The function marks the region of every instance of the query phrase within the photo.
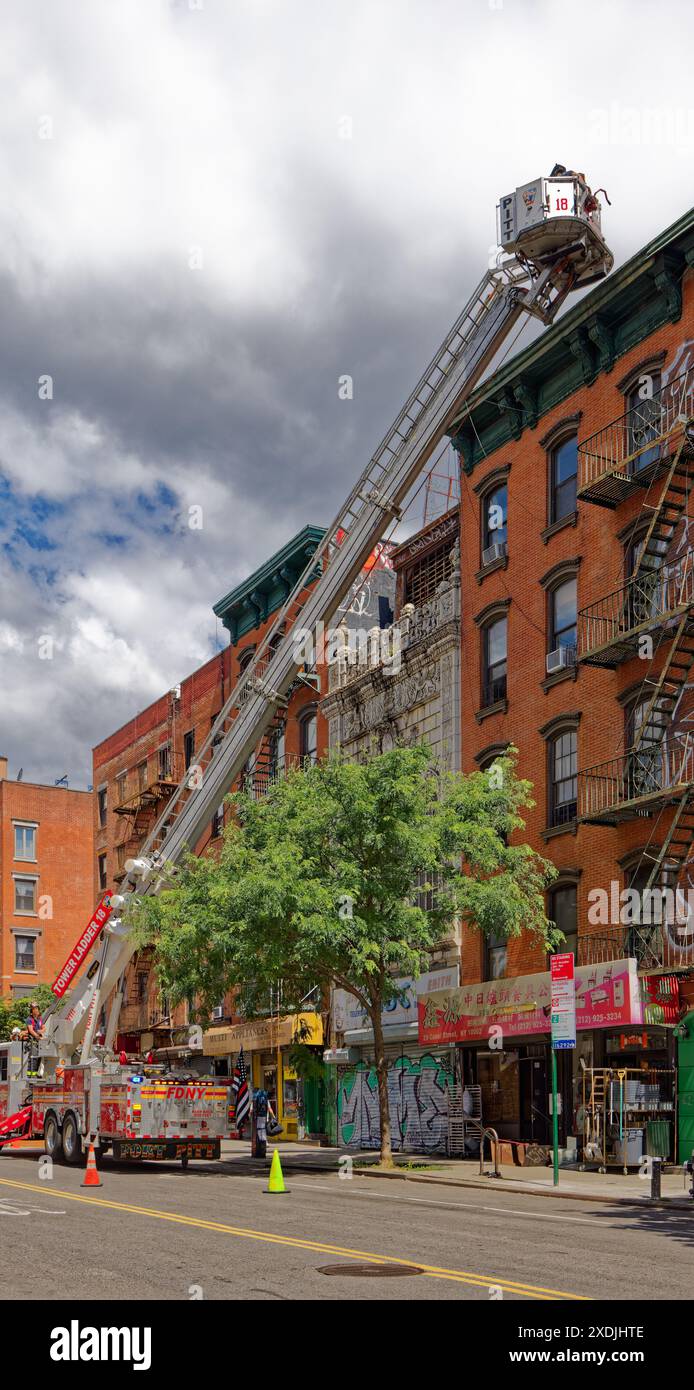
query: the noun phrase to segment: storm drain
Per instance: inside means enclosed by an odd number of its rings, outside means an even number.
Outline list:
[[[420,1267],[410,1265],[371,1263],[348,1263],[323,1266],[318,1268],[319,1273],[329,1276],[339,1275],[357,1277],[398,1277],[419,1275],[424,1272]]]

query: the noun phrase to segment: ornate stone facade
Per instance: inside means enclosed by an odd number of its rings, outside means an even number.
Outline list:
[[[329,667],[329,692],[321,706],[328,721],[330,750],[338,748],[353,759],[364,753],[386,751],[398,743],[411,744],[423,740],[429,744],[444,770],[460,770],[460,559],[458,543],[449,554],[449,575],[438,586],[433,597],[418,608],[406,603],[390,629],[371,631],[365,652],[342,652]]]

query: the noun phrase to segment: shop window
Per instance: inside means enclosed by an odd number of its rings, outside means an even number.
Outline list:
[[[491,623],[482,631],[483,660],[483,685],[482,698],[485,707],[506,699],[507,694],[507,618],[503,617]]]
[[[573,822],[576,818],[577,806],[577,733],[574,728],[557,734],[549,743],[550,796],[549,817],[550,826],[555,827]]]
[[[577,467],[577,435],[571,435],[553,448],[550,454],[549,466],[550,470],[550,525],[573,514],[576,509]]]

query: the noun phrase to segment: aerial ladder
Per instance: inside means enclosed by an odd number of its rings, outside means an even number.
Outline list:
[[[166,866],[175,865],[187,848],[193,848],[283,705],[304,664],[305,651],[296,634],[322,632],[388,527],[398,519],[416,480],[519,319],[530,314],[549,326],[569,293],[603,278],[612,269],[613,257],[601,233],[600,204],[582,175],[557,164],[549,176],[536,179],[501,199],[497,209],[499,252],[494,267],[487,270],[363,471],[221,711],[196,759],[172,794],[135,860],[127,860],[123,894],[111,898],[96,960],[69,996],[48,1017],[40,1052],[48,1074],[57,1061],[79,1050],[82,1067],[113,1056],[124,972],[134,950],[125,910],[127,895],[156,893],[164,882]],[[95,1049],[95,1035],[102,1007],[112,995],[104,1042]]]

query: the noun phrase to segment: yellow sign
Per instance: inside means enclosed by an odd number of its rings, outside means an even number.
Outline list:
[[[320,1015],[312,1012],[279,1017],[251,1020],[229,1026],[210,1029],[203,1036],[203,1056],[217,1056],[235,1054],[243,1047],[245,1051],[272,1050],[292,1043],[303,1026],[309,1031],[300,1039],[310,1045],[322,1046],[323,1042],[323,1027]]]

